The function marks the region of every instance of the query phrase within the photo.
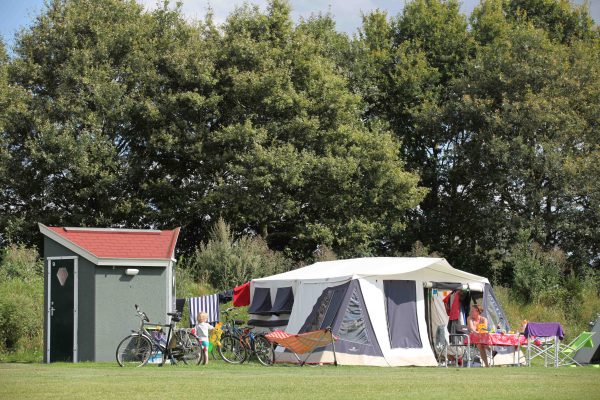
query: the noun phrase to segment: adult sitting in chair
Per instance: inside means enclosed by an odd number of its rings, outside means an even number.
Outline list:
[[[478,332],[478,327],[483,326],[487,328],[488,322],[486,318],[481,315],[483,311],[482,306],[476,305],[472,305],[467,322],[467,326],[470,332]],[[482,344],[476,344],[479,351],[481,359],[485,367],[489,367],[487,356],[487,351],[489,346]]]

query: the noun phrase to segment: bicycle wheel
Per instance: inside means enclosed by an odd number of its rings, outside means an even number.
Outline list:
[[[194,335],[190,333],[186,333],[187,337],[185,341],[184,356],[184,360],[187,362],[191,362],[198,365],[203,361],[203,357],[204,353],[202,347],[201,341]]]
[[[152,352],[152,342],[146,337],[139,334],[132,334],[121,341],[116,350],[116,357],[118,364],[122,367],[139,367],[145,365],[148,361]]]
[[[221,337],[221,345],[218,349],[220,355],[222,359],[226,362],[236,364],[244,362],[247,356],[247,350],[245,346],[239,337],[230,335],[225,335]]]
[[[272,344],[262,335],[257,335],[254,340],[254,350],[257,358],[259,362],[263,365],[270,366],[274,363],[273,348]]]

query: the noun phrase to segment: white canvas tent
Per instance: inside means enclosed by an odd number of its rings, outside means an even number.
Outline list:
[[[340,339],[336,344],[338,363],[348,365],[406,366],[434,366],[438,365],[431,343],[430,325],[432,320],[444,320],[435,313],[439,311],[431,294],[437,292],[434,287],[452,284],[482,297],[485,288],[491,288],[486,278],[455,269],[443,258],[384,258],[378,257],[322,262],[288,272],[251,281],[251,302],[250,311],[253,325],[281,329],[289,333],[299,333],[331,326]],[[333,357],[329,347],[311,355],[309,362],[331,362]],[[276,352],[276,360],[292,360],[292,356],[279,347]]]

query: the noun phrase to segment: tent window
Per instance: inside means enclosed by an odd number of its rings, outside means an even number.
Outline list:
[[[336,316],[346,293],[349,283],[334,287],[326,288],[317,300],[313,309],[299,333],[307,332],[329,327],[332,327]]]
[[[274,314],[291,313],[292,307],[293,307],[294,299],[292,287],[284,287],[282,288],[278,288],[272,310],[270,311]]]
[[[252,314],[270,314],[272,306],[271,303],[270,288],[255,288],[254,294],[252,299],[252,303],[249,308],[248,312]]]
[[[306,327],[306,329],[303,328],[302,331],[308,332],[320,329],[329,308],[334,292],[331,290],[326,290],[323,294],[320,300],[317,311],[313,318]]]
[[[362,344],[370,344],[365,321],[363,314],[362,308],[356,288],[355,288],[350,299],[342,322],[338,334],[340,338],[350,342]]]
[[[384,292],[386,300],[387,322],[391,348],[422,348],[417,316],[416,299],[416,285],[415,281],[398,280],[384,280]]]

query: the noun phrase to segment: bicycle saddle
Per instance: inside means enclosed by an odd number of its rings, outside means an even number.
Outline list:
[[[172,317],[172,321],[177,322],[181,321],[181,314],[178,312],[174,312],[176,313],[168,313],[166,314]]]

